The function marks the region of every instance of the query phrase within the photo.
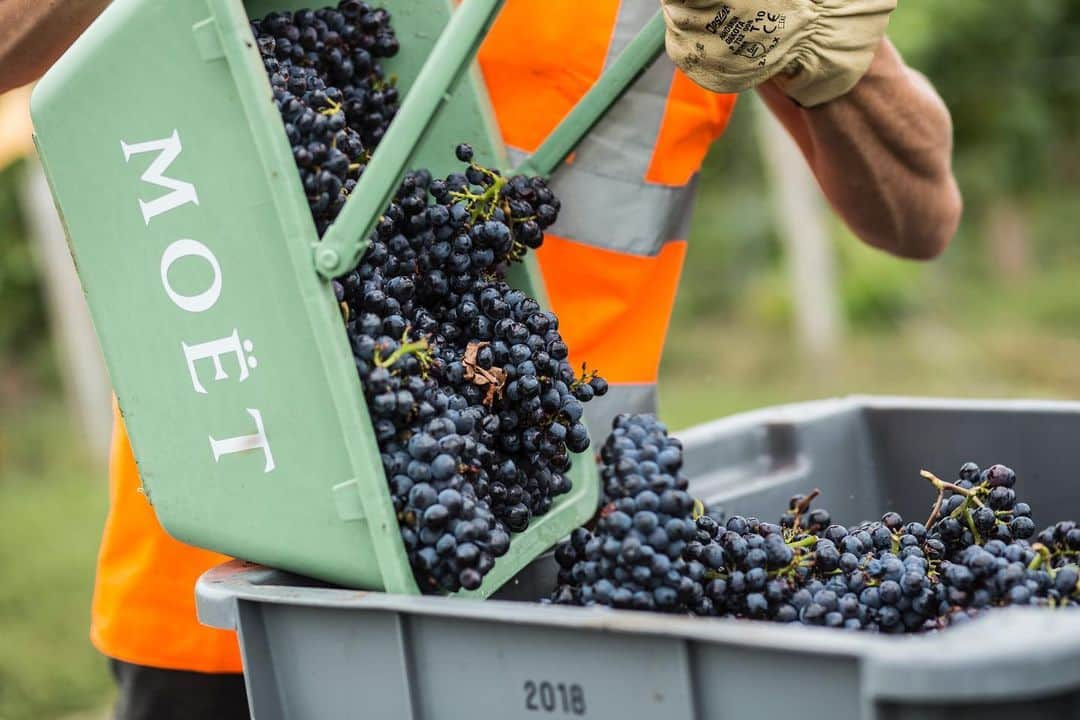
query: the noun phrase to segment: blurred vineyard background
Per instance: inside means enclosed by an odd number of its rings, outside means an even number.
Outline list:
[[[960,233],[944,256],[930,265],[902,262],[862,247],[835,219],[826,218],[827,253],[836,270],[830,300],[837,310],[837,333],[825,349],[810,349],[798,331],[800,298],[792,289],[792,265],[777,217],[777,199],[761,149],[759,119],[749,98],[741,103],[726,138],[713,150],[703,174],[688,258],[662,370],[663,415],[674,428],[759,406],[850,393],[894,393],[948,396],[1077,398],[1080,389],[1080,244],[1075,237],[1080,221],[1080,6],[1069,0],[1020,0],[1004,5],[976,0],[903,0],[890,33],[910,63],[930,77],[952,110],[956,132],[956,166],[967,208]],[[51,336],[41,275],[19,199],[27,168],[24,160],[0,171],[0,698],[0,720],[41,719],[103,707],[110,692],[105,666],[86,641],[93,563],[106,505],[104,470],[66,401],[62,368]]]

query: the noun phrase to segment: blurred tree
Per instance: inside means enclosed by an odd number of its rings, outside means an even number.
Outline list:
[[[45,315],[36,268],[26,236],[26,230],[19,208],[16,187],[21,175],[21,167],[16,165],[0,171],[0,310],[4,316],[0,324],[0,367],[13,361],[15,354],[31,357],[42,348],[47,340]]]
[[[30,87],[26,86],[0,95],[0,310],[3,318],[0,322],[0,398],[9,390],[21,391],[27,370],[41,380],[51,367],[51,354],[48,347],[48,324],[41,291],[38,268],[28,240],[28,229],[20,207],[18,189],[25,172],[21,159],[33,149],[31,124],[28,108]]]
[[[896,14],[889,32],[909,62],[931,78],[952,111],[956,137],[956,170],[964,192],[969,220],[985,232],[986,247],[998,268],[1014,274],[1028,263],[1032,205],[1061,193],[1061,187],[1080,182],[1080,4],[1074,0],[1014,0],[1006,4],[980,0],[904,0]],[[1040,243],[1039,251],[1054,253],[1056,249]]]
[[[958,156],[968,170],[992,171],[978,176],[967,172],[968,192],[979,201],[1003,191],[1021,194],[1038,189],[1076,167],[1076,143],[1080,127],[1080,4],[1073,0],[1017,0],[1007,3],[988,3],[981,0],[906,0],[897,13],[891,34],[910,62],[929,76],[950,105],[956,129]]]
[[[781,124],[764,105],[755,98],[754,107],[763,162],[768,172],[777,228],[782,239],[790,284],[789,301],[792,307],[793,328],[800,353],[811,365],[826,367],[835,359],[842,333],[837,293],[835,248],[829,233],[829,212],[813,175],[798,146]]]

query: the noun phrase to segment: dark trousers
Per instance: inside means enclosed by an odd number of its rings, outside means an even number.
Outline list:
[[[115,713],[115,720],[250,720],[243,677],[239,674],[209,674],[153,668],[110,660],[110,667],[119,690]]]

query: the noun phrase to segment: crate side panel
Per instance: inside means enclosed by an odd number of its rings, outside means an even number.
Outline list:
[[[318,354],[306,303],[333,301],[304,296],[287,244],[305,240],[284,237],[270,186],[287,168],[263,167],[229,67],[213,50],[213,26],[199,37],[193,29],[209,16],[203,3],[129,2],[116,3],[89,31],[74,53],[64,57],[38,89],[33,109],[38,142],[69,231],[72,249],[150,500],[167,530],[182,540],[230,554],[338,580],[378,587],[377,567],[365,547],[366,525],[339,522],[329,488],[354,474],[341,447],[342,434],[328,408],[333,397]]]
[[[818,505],[827,508],[837,517],[862,520],[874,518],[882,492],[880,481],[876,476],[867,432],[860,413],[850,410],[806,419],[786,419],[781,415],[771,416],[765,412],[754,414],[756,422],[744,423],[734,418],[729,430],[721,423],[717,423],[715,432],[707,438],[695,433],[695,441],[687,447],[687,465],[696,494],[706,502],[719,504],[729,513],[754,515],[775,523],[792,494],[805,493],[816,488],[822,492]]]
[[[691,650],[693,683],[701,720],[724,720],[749,714],[758,718],[783,718],[801,715],[799,708],[812,709],[810,716],[854,720],[861,717],[861,700],[858,665],[856,659],[844,657],[815,657],[812,653],[744,646],[695,643]]]
[[[1080,447],[1076,440],[1080,435],[1080,414],[1037,409],[1023,410],[1012,408],[965,408],[943,403],[939,409],[928,406],[871,409],[867,411],[882,484],[886,489],[885,505],[916,518],[925,515],[933,499],[932,488],[918,476],[921,469],[929,469],[944,479],[952,480],[963,461],[974,461],[985,467],[994,463],[1003,463],[1013,468],[1018,474],[1017,497],[1033,506],[1037,526],[1041,527],[1077,515],[1080,510]]]
[[[259,604],[269,650],[268,657],[251,658],[246,671],[274,683],[285,718],[334,718],[361,717],[406,719],[412,717],[409,680],[399,614],[389,612],[362,612],[284,604]]]
[[[693,712],[685,645],[681,640],[627,635],[593,630],[568,629],[414,616],[409,626],[418,717],[428,720],[474,720],[479,717],[496,717],[506,720],[541,716],[613,718],[622,717],[662,717],[668,720],[693,720]]]

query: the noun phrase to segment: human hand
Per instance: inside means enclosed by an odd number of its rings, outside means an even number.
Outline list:
[[[666,26],[666,50],[678,67],[699,85],[715,92],[741,92],[772,79],[790,97],[805,107],[822,104],[848,92],[865,73],[885,33],[890,13],[895,9],[897,0],[661,0]]]

